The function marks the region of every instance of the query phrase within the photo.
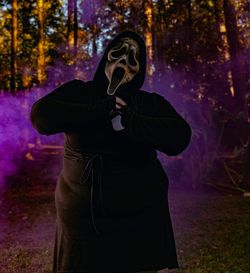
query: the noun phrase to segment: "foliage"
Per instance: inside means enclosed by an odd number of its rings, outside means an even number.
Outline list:
[[[74,0],[63,1],[59,0],[33,0],[29,1],[19,0],[17,14],[17,31],[18,35],[15,59],[17,70],[14,76],[19,91],[31,88],[36,85],[45,85],[56,86],[73,78],[79,78],[85,80],[91,79],[106,43],[118,33],[124,30],[129,29],[136,31],[144,37],[147,46],[148,62],[146,85],[150,89],[163,94],[182,108],[184,116],[190,121],[193,130],[192,149],[190,149],[190,169],[198,167],[194,181],[204,178],[213,168],[219,153],[231,151],[239,144],[239,138],[245,143],[248,138],[248,125],[245,121],[250,113],[247,108],[245,97],[249,97],[250,45],[249,33],[250,23],[249,15],[250,6],[247,0],[182,0],[178,1],[148,0],[90,1],[78,0],[74,10],[77,15],[73,25],[69,26],[69,18],[68,7],[73,4]],[[11,46],[13,42],[12,1],[8,0],[2,0],[0,4],[0,88],[3,92],[13,92],[11,82],[13,71],[11,71]],[[70,48],[69,31],[74,31],[74,48]],[[239,113],[243,113],[243,123],[233,120]],[[38,78],[39,65],[41,73],[45,74],[41,82]],[[43,6],[42,15],[38,7],[38,3]],[[42,60],[39,55],[44,54],[44,71]]]

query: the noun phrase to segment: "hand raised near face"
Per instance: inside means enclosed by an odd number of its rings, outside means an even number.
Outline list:
[[[121,112],[119,111],[117,111],[123,107],[123,106],[127,105],[125,101],[124,101],[119,97],[115,96],[115,110],[111,111],[110,115],[112,123],[113,129],[117,131],[124,129],[124,126],[122,126],[121,121]]]
[[[116,100],[116,106],[115,104],[116,109],[120,109],[122,106],[127,105],[125,104],[127,103],[120,98],[121,97],[115,96]]]

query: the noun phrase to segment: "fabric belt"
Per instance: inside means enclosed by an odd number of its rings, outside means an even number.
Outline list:
[[[90,208],[91,218],[92,224],[96,234],[99,236],[101,236],[100,228],[98,228],[95,219],[95,214],[94,207],[96,203],[94,199],[95,195],[95,192],[98,188],[101,211],[101,215],[104,216],[106,213],[104,207],[103,201],[102,180],[103,170],[104,158],[109,160],[110,158],[114,163],[121,159],[118,155],[96,152],[75,151],[68,145],[64,147],[65,153],[76,158],[83,158],[88,162],[84,165],[84,169],[81,175],[80,182],[78,182],[82,185],[86,185],[89,180],[90,182]],[[148,162],[151,162],[158,159],[152,155],[148,157]],[[138,162],[143,161],[144,167],[147,161],[145,156],[143,159],[136,161]],[[124,164],[128,161],[124,160]]]
[[[87,154],[82,154],[84,157],[88,159],[87,163],[85,167],[80,180],[80,184],[85,185],[87,182],[91,174],[90,185],[91,185],[90,196],[90,206],[91,218],[94,229],[97,235],[100,236],[101,234],[100,230],[97,227],[96,222],[95,224],[94,206],[95,202],[94,200],[94,196],[95,182],[96,184],[95,177],[95,172],[97,175],[97,180],[99,188],[99,194],[101,207],[102,215],[106,214],[104,208],[103,203],[102,184],[102,180],[103,160],[103,155],[101,154],[95,154],[91,155]],[[98,165],[93,163],[95,162],[99,164]]]

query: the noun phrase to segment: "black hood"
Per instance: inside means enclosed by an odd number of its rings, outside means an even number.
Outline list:
[[[107,89],[109,82],[105,74],[105,65],[107,61],[107,56],[108,52],[115,44],[119,39],[125,37],[129,37],[133,39],[138,42],[140,50],[139,61],[140,67],[138,72],[131,81],[122,85],[118,88],[113,96],[117,96],[122,98],[126,102],[130,101],[130,96],[138,90],[140,89],[144,82],[145,77],[146,65],[146,48],[145,43],[142,37],[138,34],[132,31],[127,30],[117,35],[107,46],[101,59],[99,63],[93,79],[93,83],[95,95],[95,101],[99,100],[110,95],[107,94]]]

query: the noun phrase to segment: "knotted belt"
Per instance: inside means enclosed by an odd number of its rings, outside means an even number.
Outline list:
[[[109,159],[116,160],[113,162],[117,162],[117,156],[113,154],[107,154],[107,152],[104,153],[96,152],[75,151],[68,146],[64,148],[65,150],[65,154],[69,154],[69,155],[77,158],[82,157],[86,163],[84,165],[84,169],[81,175],[79,184],[86,185],[89,180],[90,186],[90,208],[91,218],[92,224],[96,234],[99,236],[101,235],[100,229],[98,229],[96,224],[95,217],[94,205],[96,204],[94,199],[95,195],[95,191],[96,187],[99,187],[99,196],[101,211],[102,216],[106,215],[103,203],[102,179],[103,169],[103,165],[104,159]],[[141,161],[146,165],[146,161],[151,162],[158,159],[153,155],[148,157],[143,157],[143,160],[137,160],[137,163]],[[124,159],[124,164],[128,161]],[[120,159],[122,158],[118,157],[120,161]],[[96,177],[97,175],[97,179],[95,179]]]
[[[95,205],[94,198],[94,189],[95,183],[94,170],[97,174],[97,178],[99,189],[100,202],[101,206],[102,215],[106,214],[105,213],[103,204],[102,185],[102,176],[103,162],[103,158],[102,154],[95,154],[91,155],[87,154],[83,154],[84,157],[88,159],[87,163],[81,176],[80,183],[80,184],[85,185],[87,182],[90,175],[91,173],[90,185],[91,183],[90,198],[90,206],[91,218],[93,226],[97,235],[100,236],[100,231],[99,231],[95,222],[94,209],[94,203]],[[95,160],[99,164],[97,169],[94,168],[94,164]]]

